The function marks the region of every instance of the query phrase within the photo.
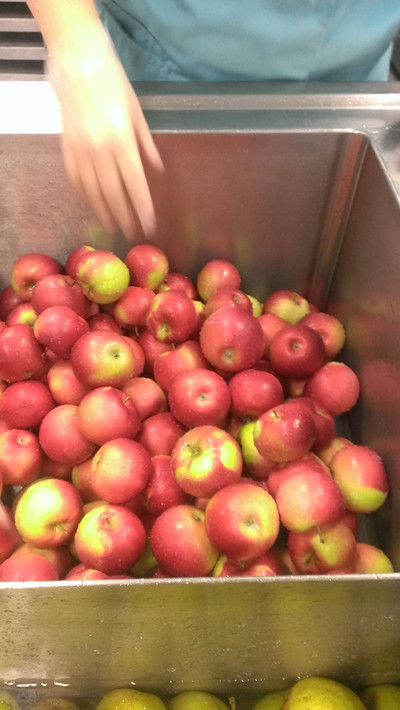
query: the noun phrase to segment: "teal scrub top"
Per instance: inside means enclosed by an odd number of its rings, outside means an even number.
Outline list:
[[[393,40],[400,26],[400,0],[97,0],[99,14],[113,41],[129,79],[133,81],[160,81],[201,80],[210,81],[249,80],[354,81],[387,81]]]

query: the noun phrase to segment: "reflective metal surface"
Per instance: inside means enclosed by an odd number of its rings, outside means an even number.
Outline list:
[[[159,220],[157,242],[167,250],[172,268],[194,275],[208,258],[222,256],[233,260],[242,272],[244,289],[262,298],[273,288],[291,287],[344,320],[348,337],[344,357],[360,374],[363,395],[347,424],[354,440],[374,446],[383,457],[391,480],[390,500],[365,528],[367,538],[377,542],[389,553],[400,571],[400,277],[400,95],[389,87],[363,86],[331,86],[329,93],[321,85],[179,87],[157,96],[154,86],[141,87],[142,102],[167,169],[167,180],[149,174]],[[0,585],[0,677],[3,681],[44,682],[39,692],[50,694],[54,681],[66,683],[65,692],[87,695],[123,683],[170,693],[196,687],[222,693],[258,693],[287,685],[299,675],[325,674],[358,686],[380,681],[400,682],[400,573],[378,579],[373,576],[216,580],[113,581],[108,583],[29,585],[13,588]],[[71,190],[64,172],[56,132],[43,133],[6,131],[0,120],[0,266],[3,286],[7,285],[10,266],[19,253],[41,250],[64,260],[69,251],[83,242],[112,249],[123,256],[129,247],[123,238],[110,239]]]

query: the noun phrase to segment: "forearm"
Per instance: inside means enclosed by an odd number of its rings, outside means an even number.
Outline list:
[[[98,16],[94,0],[27,0],[28,5],[40,29],[49,52],[52,53],[57,50],[72,50],[88,46],[104,39],[104,34],[101,22]]]

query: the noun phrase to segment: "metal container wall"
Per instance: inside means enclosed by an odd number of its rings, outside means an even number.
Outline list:
[[[152,87],[143,90],[142,102],[167,169],[168,180],[150,175],[160,225],[155,241],[168,252],[171,268],[194,276],[209,257],[231,258],[243,275],[243,289],[263,299],[273,288],[292,288],[343,320],[348,336],[343,358],[360,373],[362,397],[346,423],[355,442],[373,445],[383,458],[391,481],[391,497],[378,515],[370,516],[363,529],[366,538],[384,547],[400,571],[400,281],[398,277],[400,266],[400,96],[374,87],[356,87],[351,95],[344,86],[333,86],[329,94],[314,86],[294,87],[233,87],[183,93],[181,86],[168,96],[151,94]],[[42,695],[58,692],[83,696],[97,694],[113,686],[130,685],[170,693],[195,688],[221,693],[258,693],[289,685],[297,676],[323,674],[357,686],[379,681],[400,682],[400,573],[378,577],[370,575],[244,579],[159,580],[13,585],[0,585],[0,679],[7,683],[33,683]],[[63,260],[73,248],[86,242],[124,254],[130,247],[122,237],[113,239],[106,235],[73,192],[64,173],[57,135],[15,134],[0,129],[0,253],[1,287],[7,285],[12,260],[26,251],[42,251]]]

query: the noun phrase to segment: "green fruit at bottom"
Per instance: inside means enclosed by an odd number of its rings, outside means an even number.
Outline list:
[[[229,710],[228,706],[220,699],[211,693],[198,691],[187,691],[179,694],[170,699],[167,703],[167,710]]]
[[[280,690],[268,693],[258,700],[254,706],[253,706],[252,710],[282,710],[284,703],[289,691],[287,690]]]
[[[0,710],[20,710],[20,704],[12,694],[4,690],[0,690]]]
[[[165,704],[154,694],[128,688],[129,689],[118,689],[112,690],[105,694],[97,706],[96,710],[166,710]]]
[[[368,687],[360,693],[360,697],[364,704],[367,710],[398,710],[400,707],[400,685],[390,684],[376,684]]]
[[[366,710],[366,707],[357,695],[345,685],[337,681],[322,677],[309,677],[296,682],[293,687],[289,690],[287,698],[281,710]]]

